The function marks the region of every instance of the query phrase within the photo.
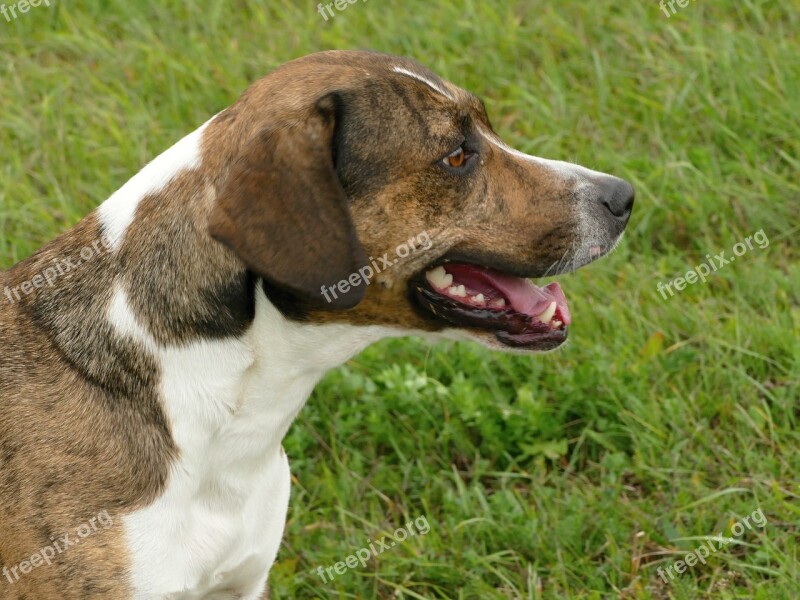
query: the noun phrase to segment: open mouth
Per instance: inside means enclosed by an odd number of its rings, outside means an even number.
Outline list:
[[[550,350],[560,345],[567,339],[567,329],[571,322],[571,317],[565,297],[558,283],[552,283],[544,287],[538,287],[528,279],[507,275],[491,269],[463,263],[448,263],[430,269],[414,284],[413,291],[421,307],[438,319],[459,327],[491,331],[501,344],[513,348],[531,350]]]

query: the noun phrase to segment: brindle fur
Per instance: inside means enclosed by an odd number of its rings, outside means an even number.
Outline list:
[[[289,317],[315,323],[379,324],[431,332],[443,325],[418,311],[408,297],[408,280],[443,255],[469,256],[520,275],[539,275],[561,259],[574,242],[575,216],[566,186],[543,170],[497,150],[476,134],[476,127],[490,128],[482,102],[411,61],[372,53],[328,52],[293,61],[259,81],[209,125],[204,135],[201,167],[178,176],[160,192],[143,199],[118,251],[101,255],[13,304],[0,297],[0,565],[12,567],[106,509],[117,524],[121,516],[150,503],[160,494],[177,453],[158,393],[159,366],[138,348],[116,336],[105,318],[114,282],[123,283],[138,319],[162,345],[240,335],[253,320],[255,284],[264,276],[269,295]],[[0,597],[7,600],[124,599],[131,593],[125,579],[128,562],[121,527],[111,526],[57,556],[52,565],[35,568],[13,585],[0,576]],[[355,309],[334,311],[322,304],[316,285],[340,280],[366,256],[380,256],[425,231],[434,245],[400,262],[355,293],[363,295]],[[0,275],[0,291],[31,279],[54,261],[77,253],[103,235],[95,212],[40,251]],[[464,135],[482,156],[473,177],[463,178],[445,171],[436,162],[457,147]],[[269,204],[279,202],[287,220],[303,226],[283,230],[282,249],[270,241],[269,227],[246,227],[247,218],[259,223]],[[455,102],[432,90],[426,84],[390,70],[398,65],[423,75],[451,93]],[[267,130],[296,138],[297,144],[287,143],[280,158],[269,154]],[[251,172],[246,194],[237,171],[247,157],[265,160],[263,172]],[[298,185],[325,193],[293,204]],[[270,159],[295,175],[279,180],[269,175]],[[215,235],[246,256],[241,257],[209,235],[209,221]],[[303,283],[300,290],[287,289],[293,271]],[[335,177],[304,176],[306,171],[335,173]],[[316,239],[324,240],[312,253],[304,250]],[[318,219],[316,209],[329,212],[330,218]]]

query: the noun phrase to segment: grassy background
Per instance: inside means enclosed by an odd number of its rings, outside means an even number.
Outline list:
[[[561,277],[575,317],[570,344],[559,352],[533,359],[493,354],[471,345],[428,346],[414,339],[377,345],[325,379],[293,428],[286,444],[295,477],[287,536],[271,579],[276,598],[796,598],[800,588],[799,539],[800,272],[797,243],[800,218],[800,6],[796,0],[698,0],[668,19],[655,2],[371,0],[357,3],[325,23],[311,2],[86,0],[72,4],[54,0],[8,23],[0,16],[0,268],[20,260],[94,208],[150,159],[235,99],[248,83],[286,60],[324,48],[368,48],[412,56],[485,99],[495,126],[508,142],[533,154],[571,160],[628,178],[638,190],[637,204],[625,242],[615,254],[577,274]],[[763,228],[771,242],[667,301],[655,287]],[[769,521],[667,585],[655,573],[761,506]],[[312,570],[333,563],[421,514],[432,528],[325,585]]]

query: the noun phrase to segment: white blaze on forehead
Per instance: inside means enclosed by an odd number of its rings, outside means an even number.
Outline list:
[[[147,165],[116,192],[98,208],[98,216],[104,233],[110,240],[112,248],[116,249],[121,245],[126,231],[133,220],[137,209],[144,196],[157,193],[179,174],[183,171],[199,167],[201,160],[201,144],[203,132],[213,118],[195,131],[182,139]]]
[[[422,75],[399,66],[394,66],[393,71],[410,77],[425,84],[435,91],[451,100],[456,101],[453,95],[441,86]]]

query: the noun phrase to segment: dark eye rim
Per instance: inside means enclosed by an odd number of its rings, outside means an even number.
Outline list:
[[[474,166],[478,155],[477,152],[469,150],[466,146],[466,140],[463,140],[456,148],[437,160],[438,165],[451,173],[464,174]],[[463,151],[465,156],[464,163],[458,167],[454,167],[448,164],[447,159],[460,151]]]

